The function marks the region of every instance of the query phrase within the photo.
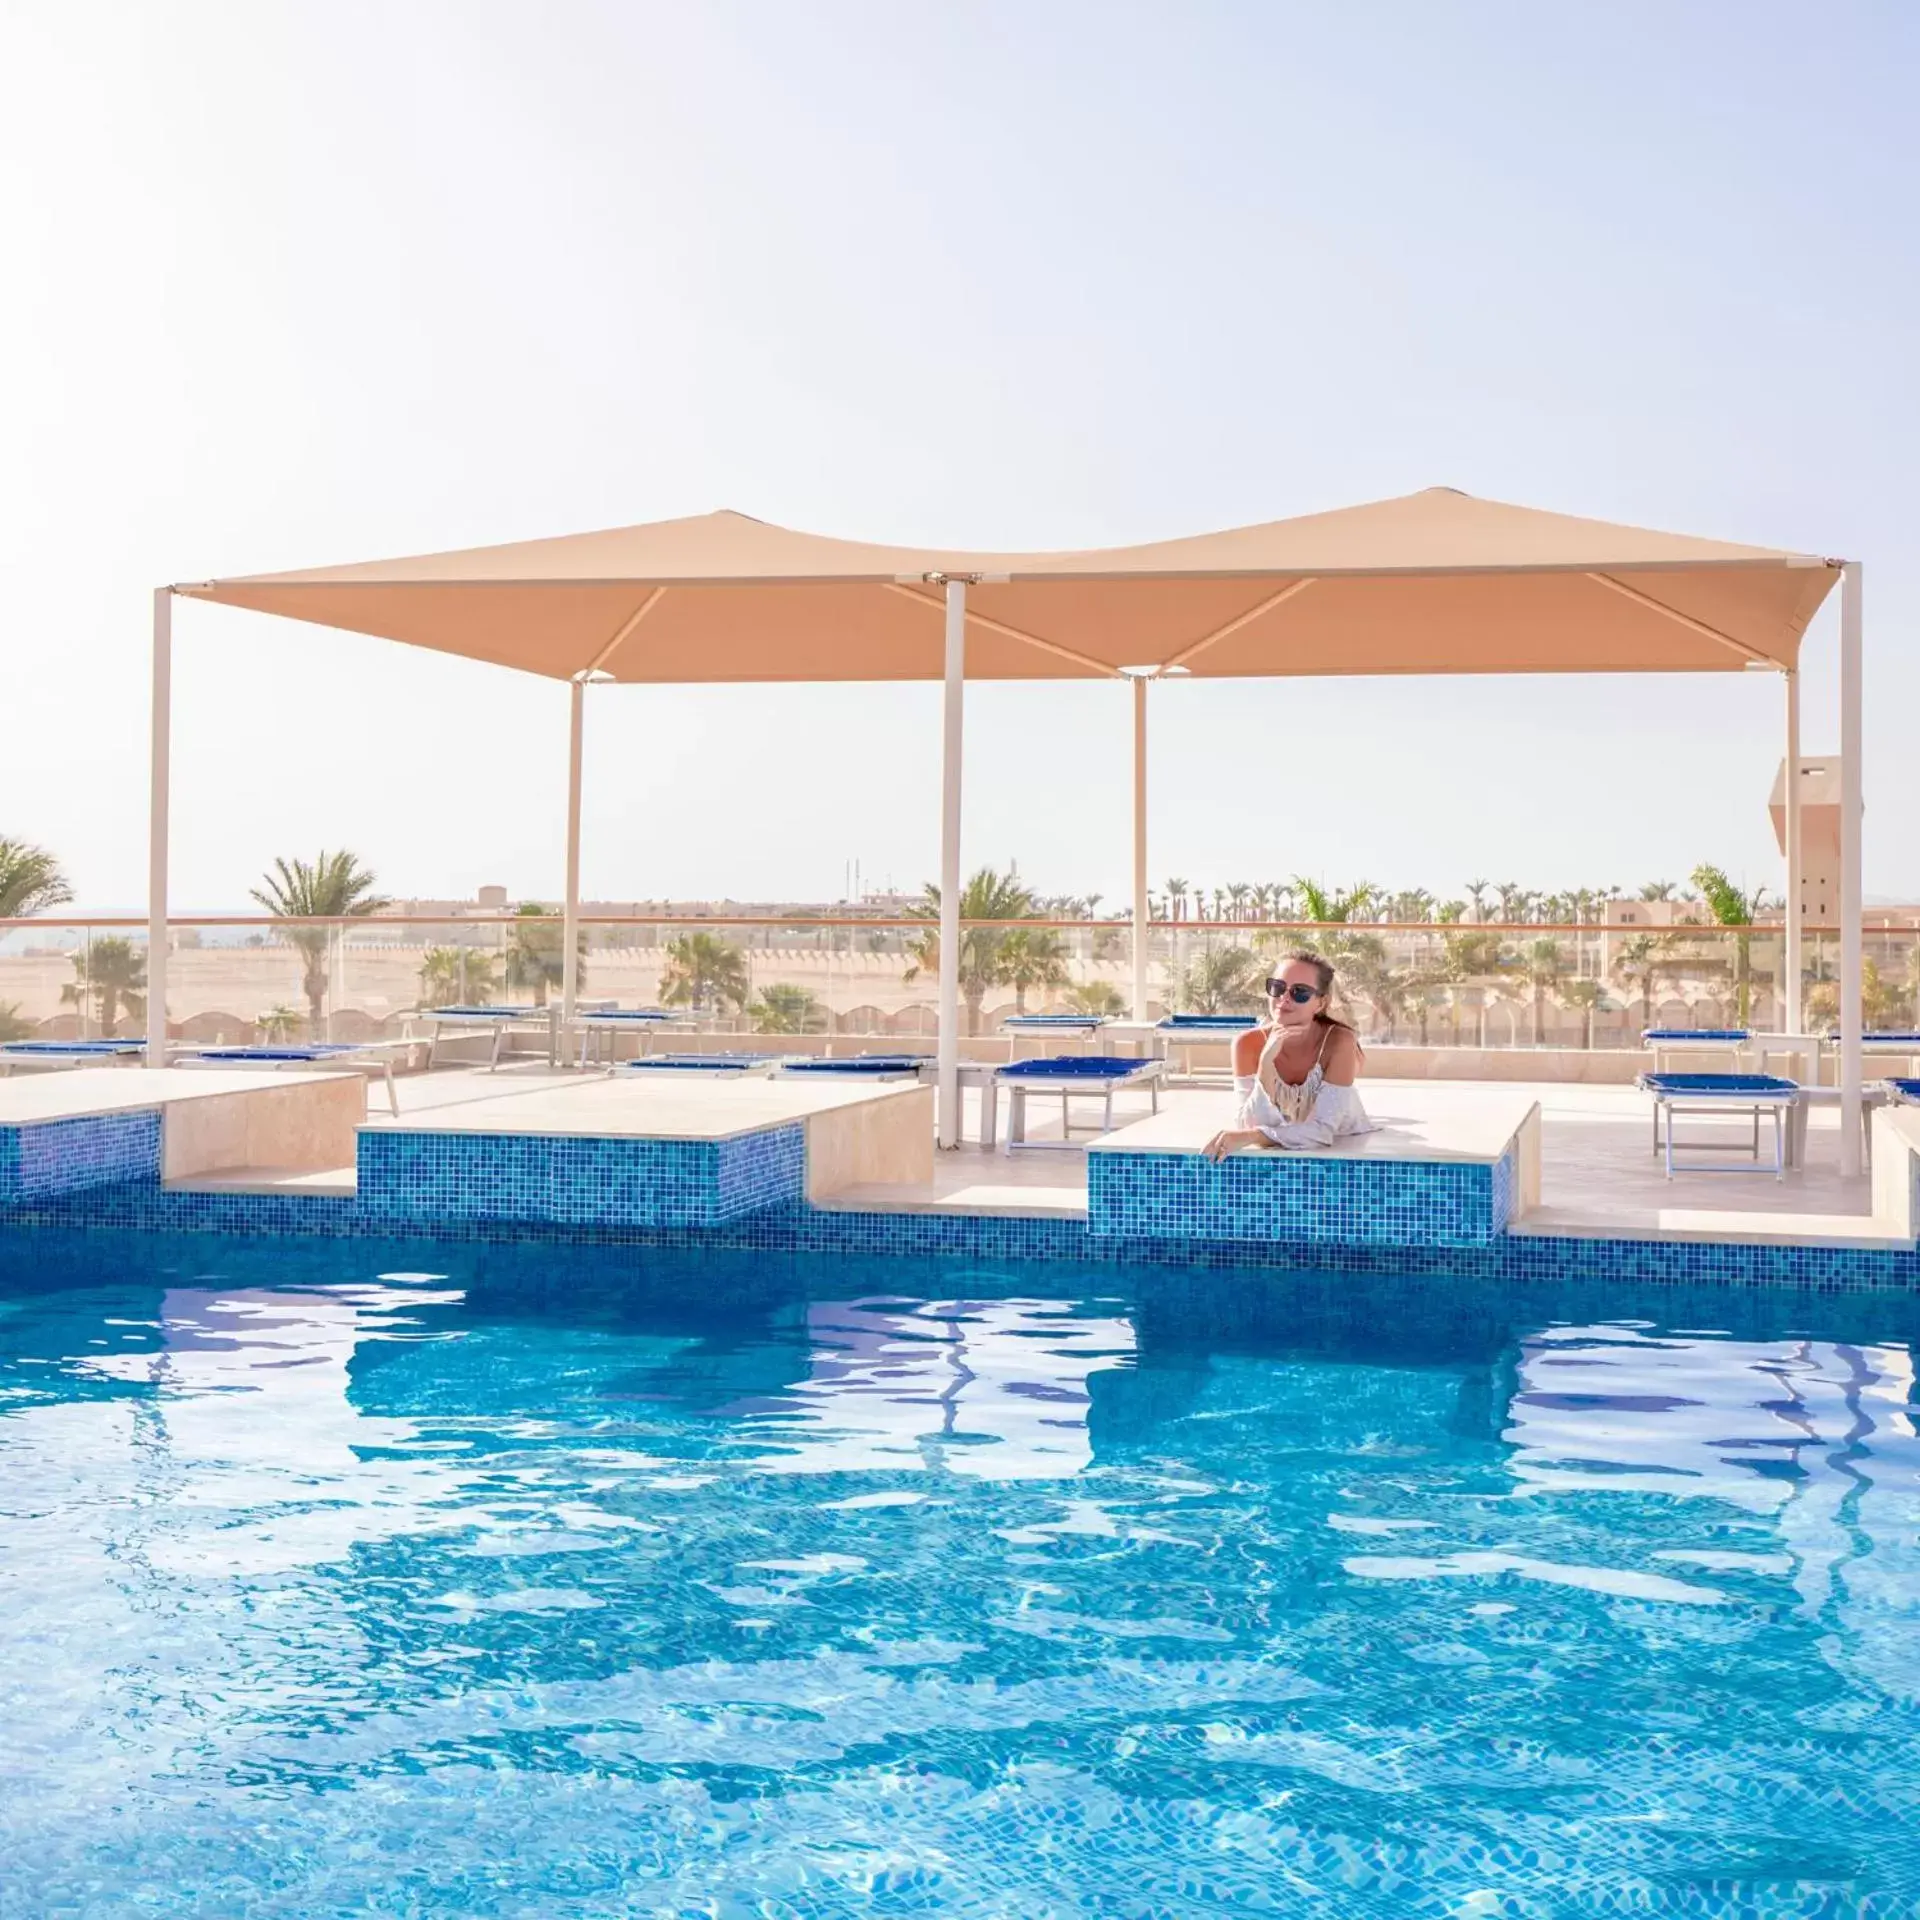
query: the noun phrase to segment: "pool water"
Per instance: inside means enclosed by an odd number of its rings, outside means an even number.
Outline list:
[[[1496,1289],[1479,1283],[774,1259],[651,1252],[0,1236],[0,1915],[556,1916],[1898,1914],[1920,1913],[1920,1458],[1912,1423],[1915,1305],[1908,1299]]]

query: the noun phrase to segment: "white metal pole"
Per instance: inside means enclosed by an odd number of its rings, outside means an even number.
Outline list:
[[[1862,1032],[1863,886],[1862,843],[1863,584],[1861,563],[1847,561],[1842,572],[1840,667],[1841,837],[1840,1017],[1841,1021],[1841,1121],[1840,1164],[1843,1175],[1858,1175],[1862,1166]]]
[[[1784,810],[1787,871],[1784,950],[1779,998],[1785,1033],[1798,1035],[1803,1031],[1803,957],[1804,893],[1800,762],[1800,684],[1797,669],[1789,669],[1784,676],[1786,721]]]
[[[966,589],[964,580],[950,577],[945,584],[945,655],[944,662],[938,1060],[938,1143],[943,1149],[958,1146],[960,1130],[958,1064],[960,915],[961,895],[961,813]]]
[[[157,1069],[166,1065],[166,997],[167,993],[171,650],[171,587],[156,588],[153,599],[149,841],[146,1066]]]
[[[1133,867],[1132,1018],[1143,1023],[1147,1018],[1147,991],[1150,931],[1147,862],[1147,678],[1137,675],[1133,681],[1134,755],[1133,778]]]
[[[569,1024],[574,1020],[578,980],[577,932],[579,908],[584,681],[578,677],[571,682],[566,861],[566,888],[563,914],[562,1021]]]

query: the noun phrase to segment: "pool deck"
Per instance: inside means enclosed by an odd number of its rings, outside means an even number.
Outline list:
[[[1632,1087],[1554,1083],[1483,1083],[1374,1080],[1362,1088],[1371,1114],[1384,1130],[1430,1132],[1441,1117],[1465,1117],[1488,1099],[1540,1107],[1542,1143],[1540,1199],[1510,1230],[1519,1235],[1882,1246],[1898,1241],[1894,1229],[1874,1216],[1871,1180],[1838,1173],[1838,1113],[1817,1108],[1810,1118],[1807,1165],[1780,1182],[1766,1176],[1684,1172],[1668,1183],[1653,1151],[1647,1098]],[[854,1182],[818,1201],[832,1210],[1082,1218],[1088,1208],[1085,1152],[988,1150],[977,1146],[977,1096],[968,1094],[965,1121],[968,1144],[934,1157],[930,1178],[917,1182]],[[500,1131],[580,1131],[608,1083],[537,1066],[498,1071],[456,1070],[400,1079],[401,1118],[370,1113],[365,1126]],[[690,1119],[700,1113],[742,1115],[751,1100],[759,1123],[828,1093],[850,1100],[872,1090],[772,1082],[708,1083],[650,1083],[649,1093],[673,1092]],[[354,1192],[354,1169],[346,1165],[319,1173],[243,1168],[180,1183],[194,1190]],[[1171,1135],[1225,1123],[1227,1098],[1219,1089],[1174,1087],[1161,1094],[1162,1119]],[[1139,1146],[1162,1130],[1145,1118],[1145,1102],[1122,1099],[1120,1115]],[[1036,1102],[1031,1137],[1059,1140],[1058,1123]]]

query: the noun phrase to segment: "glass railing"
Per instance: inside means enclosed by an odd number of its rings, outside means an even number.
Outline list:
[[[1337,967],[1339,1010],[1373,1043],[1438,1048],[1634,1048],[1647,1025],[1791,1027],[1780,926],[1246,922],[1152,922],[1147,965],[1148,1013],[1260,1011],[1263,980],[1285,954],[1305,946]],[[177,1038],[213,1042],[401,1035],[433,1005],[544,1004],[561,996],[562,934],[558,915],[283,921],[254,916],[184,918],[171,925],[167,1022]],[[929,1043],[938,1032],[938,933],[926,919],[824,916],[789,918],[582,918],[579,1000],[677,1009],[692,1031]],[[0,1036],[97,1037],[145,1030],[146,930],[143,920],[0,920]],[[962,929],[962,1032],[992,1037],[1015,1012],[1131,1013],[1133,931],[1128,921],[967,922]],[[1863,990],[1868,1028],[1920,1028],[1920,926],[1872,924],[1864,932]],[[1805,1024],[1818,1031],[1838,1022],[1838,931],[1808,930],[1800,988]]]

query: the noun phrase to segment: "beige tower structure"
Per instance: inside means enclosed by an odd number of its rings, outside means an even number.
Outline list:
[[[1799,795],[1802,838],[1800,920],[1803,926],[1835,927],[1841,919],[1841,827],[1842,763],[1838,756],[1801,756],[1799,760]],[[1787,851],[1786,762],[1782,760],[1772,789],[1769,806],[1776,841],[1784,855]]]

